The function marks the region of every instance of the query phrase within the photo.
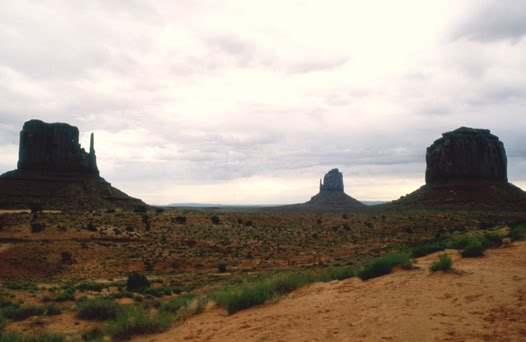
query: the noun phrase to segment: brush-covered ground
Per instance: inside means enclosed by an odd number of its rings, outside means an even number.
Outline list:
[[[388,256],[389,271],[398,265],[410,268],[408,258],[424,255],[445,248],[454,248],[463,252],[472,245],[483,244],[483,249],[499,246],[512,229],[514,239],[521,239],[526,212],[399,210],[367,210],[360,212],[311,214],[263,213],[255,211],[228,212],[166,209],[143,212],[115,211],[30,213],[4,212],[0,213],[0,341],[42,341],[126,339],[145,334],[152,338],[165,331],[171,331],[190,317],[205,311],[213,312],[218,305],[231,314],[262,303],[272,301],[293,290],[313,283],[348,278],[356,274],[363,279],[377,277],[375,266],[384,274],[385,265],[370,265],[372,259]],[[131,273],[146,276],[148,282],[137,287],[128,279]],[[319,339],[331,340],[330,335],[322,335]]]

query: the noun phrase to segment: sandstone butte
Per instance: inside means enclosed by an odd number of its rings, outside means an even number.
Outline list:
[[[263,210],[271,211],[294,212],[299,212],[303,211],[310,212],[339,211],[353,210],[367,207],[363,203],[346,194],[344,191],[343,174],[336,168],[331,170],[324,176],[323,181],[320,179],[319,193],[312,197],[309,201],[305,203],[280,206],[266,208]]]
[[[92,132],[89,152],[85,151],[79,144],[79,132],[78,128],[65,123],[48,123],[38,120],[31,120],[24,123],[23,129],[20,133],[19,156],[17,169],[0,175],[0,209],[28,209],[34,207],[46,210],[82,210],[118,208],[132,209],[140,205],[146,205],[141,200],[131,197],[114,187],[99,175],[94,146],[94,136]]]
[[[398,206],[420,208],[474,208],[483,209],[488,208],[516,210],[526,209],[526,193],[519,188],[509,183],[507,176],[507,158],[503,143],[487,129],[477,129],[462,127],[453,131],[444,133],[426,150],[426,169],[425,176],[426,184],[414,192],[402,197],[391,205]]]

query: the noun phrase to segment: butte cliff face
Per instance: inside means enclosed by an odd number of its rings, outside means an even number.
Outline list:
[[[507,174],[507,161],[505,149],[503,143],[487,129],[477,129],[462,127],[453,131],[445,133],[426,150],[426,184],[415,192],[403,197],[394,203],[413,207],[454,208],[494,208],[503,209],[526,208],[526,194],[520,189],[508,183]]]
[[[90,147],[89,154],[79,145],[79,132],[78,128],[64,123],[55,123],[53,124],[45,123],[39,120],[30,120],[25,123],[20,135],[18,170],[38,170],[65,171],[81,173],[89,173],[99,176],[99,171],[96,162],[94,146],[94,136],[92,132],[91,136]]]
[[[30,120],[25,123],[20,134],[19,157],[17,170],[8,172],[0,176],[0,208],[11,209],[26,209],[36,205],[45,209],[66,210],[70,209],[79,210],[120,207],[125,208],[131,208],[145,204],[140,200],[130,197],[116,188],[99,176],[94,146],[94,135],[91,133],[90,149],[87,153],[79,144],[79,128],[63,123],[46,123],[39,120]]]
[[[459,182],[466,181],[486,181],[507,183],[507,159],[503,143],[495,135],[491,134],[489,130],[462,127],[451,132],[444,133],[442,137],[434,142],[431,146],[427,148],[426,159],[427,164],[426,173],[426,184],[437,184],[455,181]]]
[[[337,168],[329,171],[324,177],[323,183],[320,178],[320,192],[344,192],[343,175]]]

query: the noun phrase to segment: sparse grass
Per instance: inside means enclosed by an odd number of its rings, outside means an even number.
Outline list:
[[[38,334],[34,335],[22,336],[13,332],[8,333],[0,335],[0,342],[65,342],[65,337],[61,335],[49,333]]]
[[[120,305],[112,300],[110,299],[98,298],[93,299],[89,299],[79,304],[77,315],[78,318],[88,320],[102,320],[115,319],[120,311]]]
[[[215,290],[211,295],[212,299],[220,306],[226,309],[229,314],[231,314],[250,307],[260,305],[270,299],[290,292],[307,284],[314,282],[315,278],[309,274],[295,273],[297,274],[281,274],[268,279],[263,280],[250,284],[242,285],[234,287],[225,287]]]
[[[159,309],[160,312],[164,312],[176,315],[182,308],[187,308],[190,304],[195,298],[195,296],[190,294],[187,295],[185,295],[178,297],[173,298],[166,302],[161,305]]]
[[[356,274],[355,270],[351,269],[352,268],[340,267],[331,267],[324,272],[319,276],[320,280],[326,282],[334,280],[342,280],[354,277]]]
[[[74,301],[75,299],[75,289],[73,288],[67,288],[60,293],[58,294],[55,300],[55,301],[60,302],[70,301]]]
[[[108,327],[108,334],[114,339],[128,340],[129,339],[136,335],[158,333],[168,330],[172,322],[172,318],[170,314],[164,313],[159,313],[153,316],[148,315],[144,309],[133,306],[119,312],[115,320],[110,321]]]
[[[402,268],[407,269],[412,267],[412,262],[411,258],[409,254],[404,252],[399,252],[386,255],[377,259],[375,259],[369,262],[366,267],[361,270],[357,275],[363,280],[367,280],[376,277],[391,273],[393,267],[397,266],[401,266]]]
[[[46,311],[44,307],[40,306],[36,306],[30,305],[24,306],[13,305],[6,307],[3,311],[3,316],[6,318],[11,319],[15,321],[21,321],[26,319],[32,316],[43,315]]]
[[[486,246],[487,247],[498,247],[502,245],[503,241],[503,236],[498,232],[485,232],[483,236],[482,237],[483,241],[482,241]]]
[[[432,253],[446,249],[447,246],[446,243],[440,241],[436,241],[434,242],[428,243],[413,248],[412,253],[411,251],[412,256],[416,258],[428,255]]]
[[[437,271],[442,270],[446,272],[450,271],[452,268],[453,261],[452,260],[447,253],[443,254],[439,256],[439,261],[433,262],[430,267],[430,271],[432,272],[436,272]]]
[[[100,283],[90,282],[83,282],[78,285],[77,284],[77,289],[82,292],[88,291],[101,292],[105,287],[105,285]]]
[[[460,250],[466,247],[469,241],[468,237],[464,236],[450,242],[447,244],[447,248],[453,249]]]

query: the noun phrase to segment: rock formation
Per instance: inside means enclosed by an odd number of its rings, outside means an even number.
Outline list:
[[[506,155],[503,144],[496,136],[491,134],[489,130],[461,127],[455,131],[444,133],[442,137],[434,142],[431,146],[427,148],[426,159],[427,164],[426,175],[426,184],[436,184],[454,181],[472,181],[481,180],[507,183],[507,162]]]
[[[60,210],[71,209],[80,210],[102,208],[113,208],[117,207],[130,208],[145,204],[141,201],[131,197],[115,188],[99,176],[94,146],[94,136],[92,132],[90,139],[90,149],[87,153],[79,144],[79,128],[63,123],[55,123],[51,124],[38,120],[30,120],[25,123],[20,134],[19,157],[17,170],[8,172],[0,176],[0,208],[11,209],[26,209],[36,205],[46,209],[53,209]]]
[[[344,192],[343,175],[337,168],[329,171],[320,182],[319,193],[311,198],[308,202],[302,204],[298,204],[266,208],[267,210],[274,211],[313,211],[317,212],[324,211],[343,211],[352,210],[358,208],[365,208],[365,205]]]
[[[344,192],[343,175],[337,168],[331,170],[324,176],[323,183],[320,178],[320,192]]]
[[[526,193],[509,183],[507,177],[507,159],[503,143],[487,129],[477,129],[462,127],[451,132],[444,133],[441,138],[437,140],[427,148],[426,157],[427,166],[425,175],[426,185],[414,192],[393,203],[414,207],[455,208],[496,208],[503,209],[526,208]]]

